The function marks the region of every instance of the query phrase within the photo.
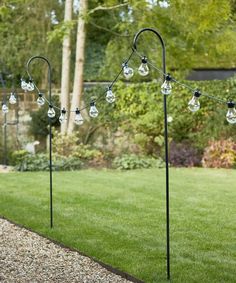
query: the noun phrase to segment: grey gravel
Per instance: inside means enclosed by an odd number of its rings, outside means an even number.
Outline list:
[[[131,282],[107,270],[100,265],[89,258],[81,255],[78,252],[63,248],[40,236],[23,228],[21,228],[5,220],[0,218],[0,282],[9,283],[25,282],[30,283],[45,282],[70,283],[74,282],[89,283],[97,283],[101,282],[106,283],[126,283]]]

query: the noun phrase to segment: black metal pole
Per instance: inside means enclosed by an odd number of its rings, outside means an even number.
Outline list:
[[[53,188],[52,169],[52,121],[50,117],[49,118],[49,162],[50,190],[50,226],[52,229],[53,225]],[[51,65],[48,59],[42,56],[34,56],[30,58],[27,63],[27,72],[30,78],[32,78],[32,77],[29,70],[30,65],[33,60],[38,59],[42,60],[46,62],[48,66],[48,74],[49,94],[49,100],[50,106],[52,103],[52,86],[51,88],[52,83],[51,78],[52,72]]]
[[[168,134],[167,113],[167,99],[166,95],[163,95],[163,99],[164,119],[164,132],[165,148],[165,152],[166,184],[166,263],[167,279],[170,280],[170,232],[169,201],[169,163],[168,142]],[[137,41],[140,35],[144,32],[149,31],[153,33],[159,38],[162,48],[162,61],[163,77],[163,81],[165,80],[166,68],[165,44],[164,41],[159,33],[159,32],[154,29],[150,28],[142,28],[135,36],[133,42],[133,49],[137,51]]]
[[[4,167],[7,167],[7,113],[4,113],[3,131],[3,145],[4,149],[3,158],[3,163]],[[7,95],[6,92],[6,87],[2,72],[1,74],[0,72],[0,80],[2,85],[3,91],[3,103],[6,104]]]
[[[4,167],[7,168],[7,115],[8,114],[4,113],[4,125],[3,123],[4,131]]]

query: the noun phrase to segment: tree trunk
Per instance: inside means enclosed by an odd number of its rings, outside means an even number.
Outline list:
[[[70,68],[71,48],[71,34],[69,30],[69,33],[65,35],[63,39],[62,59],[62,63],[61,84],[61,94],[60,98],[61,104],[61,108],[66,107],[64,108],[68,111],[67,113],[69,119],[69,114],[70,106],[69,108],[70,92]],[[72,12],[73,0],[66,0],[65,5],[65,9],[64,22],[71,21],[72,19]],[[66,134],[67,130],[67,121],[65,121],[65,122],[61,124],[61,132],[62,134]]]
[[[86,35],[85,24],[85,20],[84,18],[87,12],[88,1],[86,0],[80,0],[79,16],[78,21],[77,34],[76,49],[76,53],[75,70],[74,77],[73,92],[71,106],[72,106],[71,110],[75,110],[76,107],[80,107],[82,97],[83,87],[83,72],[84,68],[85,46],[85,41]],[[71,113],[69,120],[68,128],[67,133],[70,134],[73,132],[74,126],[74,120],[75,114]]]

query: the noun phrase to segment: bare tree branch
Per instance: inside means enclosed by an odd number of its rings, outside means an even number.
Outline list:
[[[130,35],[122,34],[120,34],[116,32],[112,31],[109,29],[102,26],[96,24],[90,20],[90,21],[89,23],[95,27],[99,29],[104,30],[114,35],[122,37],[130,37]]]
[[[129,5],[127,4],[129,3],[125,3],[121,4],[113,6],[107,7],[103,6],[99,6],[93,9],[88,12],[88,15],[92,14],[97,11],[100,10],[110,10],[118,8],[125,6]]]

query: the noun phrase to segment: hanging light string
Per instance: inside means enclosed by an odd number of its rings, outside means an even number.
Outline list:
[[[107,100],[110,99],[109,102],[114,102],[115,98],[113,93],[112,92],[112,88],[122,73],[125,68],[127,68],[127,64],[131,59],[134,53],[133,49],[131,53],[129,56],[122,65],[121,69],[119,71],[111,83],[108,85],[107,90],[100,94],[99,94],[97,98],[92,99],[90,103],[81,108],[77,108],[73,110],[68,111],[71,113],[75,113],[76,115],[80,115],[78,124],[81,125],[82,123],[82,118],[80,112],[90,107],[90,110],[91,110],[92,107],[92,113],[90,112],[90,116],[95,117],[99,114],[95,106],[95,103],[104,99],[104,95],[107,94]],[[54,108],[61,111],[61,115],[59,119],[61,123],[62,123],[65,118],[66,118],[65,115],[67,111],[65,108],[61,109],[61,108],[55,105],[52,105],[50,102],[40,90],[35,83],[32,77],[28,71],[27,69],[27,72],[29,79],[27,83],[22,77],[21,82],[21,86],[23,90],[28,91],[32,91],[36,89],[38,93],[39,98],[38,96],[37,102],[40,106],[44,105],[45,101],[48,104],[51,109]],[[75,119],[77,118],[79,117],[75,117]],[[130,70],[132,70],[131,67]]]
[[[2,73],[0,73],[0,79],[2,86],[3,90],[3,94],[2,109],[1,107],[3,114],[5,114],[9,112],[9,109],[7,105],[7,99],[6,86],[5,81],[4,81]],[[13,83],[12,84],[12,90],[10,94],[9,100],[8,101],[10,104],[15,104],[17,103],[17,99]]]
[[[212,99],[220,103],[226,104],[229,102],[227,101],[222,99],[208,94],[204,92],[205,93],[201,93],[201,95],[210,98],[208,99]],[[179,81],[176,79],[172,77],[171,76],[171,81],[172,81],[178,84],[184,88],[186,88],[193,92],[196,90],[190,86],[184,83]],[[152,68],[156,70],[161,74],[165,76],[165,77],[169,75],[168,74],[163,72],[163,70],[157,67],[149,60],[147,60],[147,64],[151,66]],[[140,54],[137,50],[133,48],[133,50],[138,57],[142,59],[144,56]]]
[[[115,96],[113,92],[112,93],[112,88],[122,73],[126,79],[130,79],[134,74],[134,70],[128,66],[128,64],[134,54],[140,58],[141,58],[141,64],[138,69],[138,73],[142,76],[147,76],[149,73],[149,66],[150,66],[164,76],[165,80],[161,87],[162,94],[167,95],[171,94],[172,88],[171,82],[177,83],[184,88],[186,88],[192,92],[193,98],[188,102],[188,107],[190,111],[195,112],[200,109],[199,97],[204,96],[217,102],[228,106],[228,111],[226,117],[227,121],[232,124],[236,123],[236,116],[235,103],[230,99],[227,101],[209,94],[205,92],[203,93],[198,89],[194,89],[194,88],[172,77],[169,73],[164,73],[161,69],[157,67],[149,60],[144,56],[139,53],[136,49],[132,48],[132,51],[127,60],[124,61],[121,68],[117,74],[112,82],[108,85],[106,90],[100,94],[95,98],[91,99],[90,103],[81,108],[77,108],[68,112],[75,113],[75,123],[79,125],[83,124],[83,118],[80,112],[90,107],[89,115],[94,118],[98,116],[98,111],[95,104],[105,98],[108,103],[113,103],[115,100]],[[48,116],[50,117],[50,111],[55,112],[53,108],[57,109],[61,111],[61,115],[59,119],[61,123],[66,120],[66,114],[67,112],[65,108],[60,108],[54,105],[51,105],[49,100],[42,94],[30,75],[27,70],[29,78],[29,82],[22,80],[21,83],[22,88],[27,91],[31,91],[35,88],[38,92],[39,97],[38,97],[37,101],[39,105],[43,105],[46,101],[49,106]]]

